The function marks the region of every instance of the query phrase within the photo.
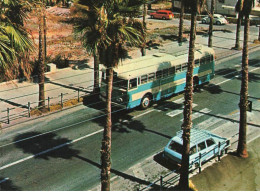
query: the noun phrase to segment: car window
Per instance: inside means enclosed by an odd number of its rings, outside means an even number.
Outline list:
[[[198,146],[198,151],[200,151],[206,148],[206,145],[204,140],[203,142],[199,143]]]
[[[216,142],[212,139],[208,139],[206,142],[208,147],[214,145],[215,143]]]
[[[191,147],[190,151],[190,155],[192,155],[196,153],[197,152],[196,148],[196,144],[195,146]]]
[[[172,141],[169,147],[170,149],[178,153],[182,154],[182,145],[176,142]]]

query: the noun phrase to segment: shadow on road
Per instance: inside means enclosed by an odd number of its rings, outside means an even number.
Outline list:
[[[180,166],[178,166],[178,165],[166,160],[163,156],[163,152],[159,152],[161,153],[156,154],[153,159],[155,160],[153,161],[155,161],[162,166],[172,171],[175,170],[176,170],[177,174],[180,168]]]
[[[10,179],[6,178],[0,177],[0,191],[21,191],[21,189],[13,184],[13,183]]]
[[[70,148],[71,140],[64,138],[62,138],[57,135],[53,133],[50,133],[43,135],[39,132],[29,132],[27,133],[21,134],[15,137],[14,141],[17,148],[18,148],[22,149],[24,153],[30,154],[34,155],[34,158],[41,158],[47,160],[49,160],[49,158],[57,158],[70,159],[74,157],[80,153],[80,151]]]

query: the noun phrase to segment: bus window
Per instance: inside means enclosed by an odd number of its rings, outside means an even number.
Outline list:
[[[173,75],[175,72],[175,67],[171,67],[170,69],[169,67],[169,75]]]
[[[143,84],[147,82],[147,75],[143,75],[142,77],[141,75],[141,84]]]
[[[168,75],[168,69],[164,69],[163,72],[163,77],[167,77]]]
[[[213,55],[210,55],[210,61],[214,61]]]
[[[137,87],[137,80],[135,77],[133,80],[132,78],[129,82],[129,89],[132,89]]]
[[[104,76],[106,76],[104,71],[103,73],[102,71],[102,81],[105,81],[106,77]]]
[[[162,71],[157,71],[156,74],[156,78],[158,79],[162,77]]]
[[[155,77],[155,73],[152,73],[148,74],[148,81],[153,81]]]
[[[177,65],[179,66],[176,66],[176,72],[180,72],[181,70],[181,65]]]
[[[196,61],[195,59],[195,66],[199,66],[200,62],[198,58]]]
[[[182,71],[187,70],[188,64],[189,63],[186,63],[182,64]]]

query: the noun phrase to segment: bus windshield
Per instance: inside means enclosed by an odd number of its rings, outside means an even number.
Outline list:
[[[127,89],[128,85],[128,81],[117,77],[115,76],[114,75],[113,86],[119,88]]]

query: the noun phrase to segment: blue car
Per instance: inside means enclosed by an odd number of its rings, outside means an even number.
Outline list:
[[[227,152],[227,151],[230,146],[230,140],[226,138],[222,137],[219,136],[208,131],[195,128],[191,128],[190,147],[190,155],[189,160],[190,168],[191,170],[197,168],[200,164],[201,163],[205,162],[214,157],[220,155],[220,156]],[[176,133],[178,134],[172,138],[168,143],[164,149],[163,155],[166,160],[170,160],[173,162],[177,164],[181,164],[182,156],[183,145],[182,134],[182,130]]]

